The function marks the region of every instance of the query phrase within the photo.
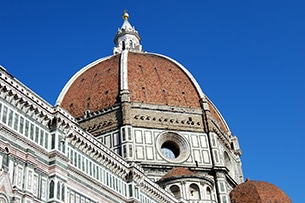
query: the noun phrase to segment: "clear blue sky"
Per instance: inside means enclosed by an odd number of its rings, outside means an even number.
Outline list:
[[[186,67],[195,77],[208,97],[214,102],[226,120],[233,134],[238,136],[243,153],[242,157],[244,176],[254,180],[261,180],[273,183],[282,189],[297,203],[304,203],[305,185],[305,107],[305,0],[265,0],[247,1],[243,0],[165,1],[161,0],[147,1],[126,0],[50,1],[32,1],[0,0],[0,62],[9,72],[43,98],[53,105],[62,88],[72,75],[84,66],[102,57],[112,55],[113,40],[118,27],[123,23],[121,15],[125,8],[129,11],[131,24],[135,26],[142,38],[142,45],[146,51],[160,53],[175,59]]]

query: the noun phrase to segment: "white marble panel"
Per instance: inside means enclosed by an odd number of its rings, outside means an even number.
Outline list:
[[[104,142],[106,146],[111,147],[112,147],[111,144],[111,139],[110,135],[106,135],[108,136],[105,136],[105,138]]]
[[[143,143],[143,139],[142,132],[141,130],[135,130],[135,142],[138,143]]]
[[[200,163],[202,162],[201,159],[201,157],[200,150],[194,150],[194,160]]]
[[[192,133],[191,138],[193,148],[194,147],[199,147],[198,139],[197,135],[193,135]]]
[[[210,163],[210,159],[208,151],[204,150],[202,151],[203,161],[205,163]]]
[[[118,133],[119,132],[117,132],[113,134],[113,145],[116,146],[120,144],[120,137]]]
[[[207,148],[208,147],[207,142],[207,140],[206,135],[200,135],[200,143],[202,148]]]
[[[136,146],[136,153],[137,159],[144,159],[144,153],[143,146]]]
[[[153,160],[154,159],[154,155],[153,148],[152,146],[147,146],[146,148],[146,152],[147,160]]]
[[[145,143],[148,144],[152,144],[153,143],[152,138],[152,132],[150,131],[145,131]]]

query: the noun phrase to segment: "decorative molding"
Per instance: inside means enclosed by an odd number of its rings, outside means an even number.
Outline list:
[[[188,117],[188,119],[182,119],[166,117],[159,117],[147,115],[140,115],[138,114],[133,117],[134,119],[135,120],[151,122],[158,123],[168,123],[172,125],[177,125],[194,126],[202,126],[202,123],[198,121],[194,121],[192,117]]]

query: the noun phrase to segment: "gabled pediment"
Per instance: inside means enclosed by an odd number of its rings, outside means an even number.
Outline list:
[[[12,194],[12,184],[10,180],[9,175],[7,172],[2,170],[1,172],[0,170],[0,193],[4,194],[9,198]]]

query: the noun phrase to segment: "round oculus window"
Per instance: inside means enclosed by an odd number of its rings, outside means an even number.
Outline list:
[[[173,162],[182,162],[186,160],[189,156],[190,152],[190,148],[188,143],[186,139],[182,136],[176,133],[172,132],[167,132],[159,135],[157,139],[157,148],[159,153],[161,157],[168,161]]]

